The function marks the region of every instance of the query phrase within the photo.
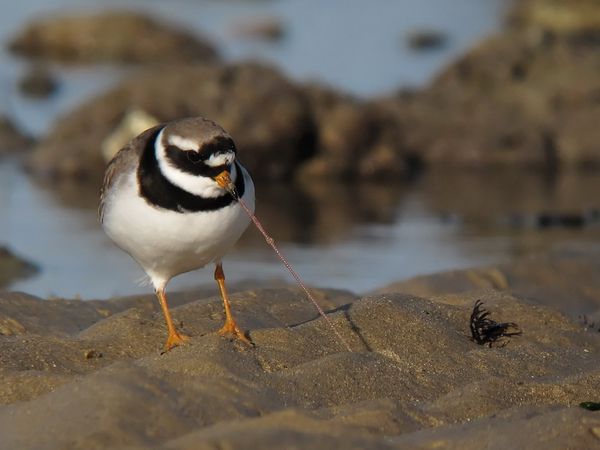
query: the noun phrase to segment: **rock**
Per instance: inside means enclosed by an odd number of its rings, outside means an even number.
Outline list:
[[[402,145],[403,141],[399,135],[394,118],[383,108],[378,105],[365,103],[317,85],[307,85],[306,91],[314,120],[318,128],[316,147],[319,151],[300,169],[300,176],[306,179],[354,179],[358,178],[369,179],[384,178],[391,179],[405,176],[409,171]]]
[[[18,279],[25,278],[34,274],[38,271],[36,266],[15,256],[7,247],[0,246],[0,289],[7,286]]]
[[[445,33],[437,30],[429,29],[422,29],[418,30],[413,30],[407,34],[406,39],[407,46],[413,50],[418,51],[432,50],[441,48],[445,46],[448,39]]]
[[[398,120],[402,126],[408,148],[420,154],[425,164],[431,166],[472,168],[509,167],[554,170],[558,167],[600,167],[599,132],[600,102],[596,101],[598,95],[597,68],[600,63],[600,53],[590,34],[596,17],[600,17],[600,4],[593,2],[540,1],[518,2],[530,11],[524,20],[501,34],[485,40],[448,68],[427,88],[410,99],[404,99],[397,108]],[[565,16],[544,12],[546,8],[572,12]],[[586,38],[574,31],[579,21]]]
[[[0,155],[16,152],[21,150],[28,149],[33,143],[32,139],[20,132],[14,124],[9,118],[0,116]]]
[[[600,14],[598,5],[595,0],[580,0],[573,2],[566,0],[526,0],[516,4],[511,12],[509,17],[513,25],[533,31],[539,31],[566,36],[579,40],[591,39],[600,35]]]
[[[273,68],[255,63],[241,63],[225,66],[182,65],[174,70],[148,70],[140,72],[111,91],[87,102],[57,121],[55,126],[35,150],[27,165],[36,174],[50,177],[100,180],[107,160],[130,137],[153,122],[163,122],[187,116],[204,116],[216,121],[231,133],[240,151],[240,158],[253,175],[268,180],[287,179],[294,177],[304,179],[399,180],[413,173],[420,164],[418,157],[406,151],[394,108],[379,102],[362,102],[322,86],[294,84]],[[128,121],[138,122],[140,113],[131,111],[143,111],[141,123],[134,126]]]
[[[181,30],[177,25],[165,25],[150,17],[138,13],[118,11],[109,11],[95,14],[64,15],[45,18],[33,22],[10,43],[10,48],[13,52],[33,58],[70,63],[98,63],[102,62],[155,64],[180,62],[201,61],[207,62],[217,60],[216,52],[211,44],[189,32]]]
[[[233,34],[238,37],[246,39],[254,39],[274,42],[282,40],[285,36],[286,32],[284,24],[276,17],[263,16],[265,17],[250,17],[236,23],[232,27]]]
[[[599,426],[597,414],[575,406],[584,401],[593,401],[600,388],[600,334],[588,332],[556,311],[510,293],[488,290],[447,298],[425,298],[402,294],[380,294],[360,299],[337,291],[320,291],[319,297],[335,326],[351,344],[353,352],[344,352],[327,324],[296,289],[267,289],[235,293],[232,302],[241,326],[248,328],[256,346],[252,349],[216,335],[224,316],[218,296],[199,300],[189,297],[172,310],[175,320],[184,320],[183,329],[193,337],[189,343],[160,356],[164,326],[160,312],[129,301],[50,302],[10,293],[0,295],[0,312],[30,328],[18,336],[0,336],[0,401],[0,433],[7,448],[104,448],[108,447],[223,448],[412,448],[425,446],[474,449],[514,434],[521,448],[534,448],[546,442],[549,434],[555,447],[593,448],[598,439],[589,430]],[[481,298],[499,321],[517,320],[524,333],[503,347],[480,347],[469,339],[468,326],[474,296]],[[103,357],[84,357],[92,350]]]
[[[161,122],[183,117],[200,115],[213,119],[225,128],[234,138],[244,165],[254,174],[272,179],[285,177],[312,152],[312,142],[315,131],[302,91],[284,78],[274,68],[248,63],[230,66],[181,66],[168,71],[156,70],[141,73],[109,92],[84,104],[57,122],[56,126],[31,155],[28,165],[35,173],[45,175],[101,179],[105,164],[102,157],[100,145],[132,108],[140,109]]]
[[[19,89],[24,95],[35,98],[45,98],[55,93],[58,87],[58,83],[49,70],[43,66],[34,66],[29,70],[19,82]]]
[[[354,171],[356,161],[367,148],[372,132],[361,104],[352,98],[343,96],[326,88],[315,85],[308,85],[306,90],[313,120],[318,128],[317,141],[315,147],[322,150],[315,154],[302,169],[302,174],[308,178],[319,177],[325,179],[329,177],[349,177]]]
[[[102,153],[106,153],[104,159],[137,130],[146,126],[148,119],[115,141],[109,135],[122,124],[126,124],[131,110],[136,108],[160,123],[180,117],[200,115],[212,118],[232,134],[240,151],[240,158],[253,175],[271,180],[297,175],[304,178],[399,178],[412,169],[402,148],[402,142],[392,114],[378,105],[364,105],[355,100],[324,88],[313,86],[304,87],[293,84],[272,68],[251,63],[223,67],[184,66],[174,71],[150,71],[125,82],[112,91],[85,104],[60,120],[52,131],[40,144],[29,161],[29,167],[36,173],[64,177],[93,177],[99,180],[104,167]],[[98,150],[101,142],[106,143],[103,151]]]
[[[302,180],[328,179],[407,180],[424,168],[522,168],[526,170],[554,171],[560,167],[600,167],[599,137],[600,109],[596,75],[600,57],[593,40],[574,38],[575,32],[544,31],[543,27],[530,25],[542,19],[515,19],[507,31],[482,43],[449,67],[427,88],[419,92],[400,92],[386,98],[362,101],[320,86],[294,84],[272,68],[250,63],[208,67],[182,67],[175,70],[142,72],[110,92],[86,103],[60,120],[31,157],[29,167],[38,174],[100,180],[104,165],[99,146],[133,108],[139,108],[160,121],[195,115],[204,115],[220,123],[234,136],[245,164],[255,176],[269,180],[295,177]],[[585,37],[590,34],[589,18],[585,26]],[[523,4],[536,5],[538,1],[531,0]]]

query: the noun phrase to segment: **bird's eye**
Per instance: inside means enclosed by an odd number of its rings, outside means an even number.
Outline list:
[[[199,152],[193,151],[186,151],[185,153],[188,160],[194,164],[197,164],[202,161],[202,159]]]

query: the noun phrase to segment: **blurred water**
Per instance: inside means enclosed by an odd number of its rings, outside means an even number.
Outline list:
[[[600,203],[594,194],[600,190],[600,179],[594,175],[565,175],[550,183],[541,176],[510,174],[488,175],[455,176],[446,174],[431,174],[408,186],[327,186],[321,190],[292,190],[288,187],[258,186],[258,214],[265,226],[277,240],[284,253],[307,282],[314,285],[365,292],[403,278],[448,269],[503,262],[519,256],[545,252],[576,243],[590,245],[600,239],[600,227],[595,222],[584,228],[562,228],[542,230],[530,224],[536,213],[547,211],[579,212],[600,208]],[[150,287],[138,285],[144,274],[129,257],[114,246],[100,230],[95,209],[97,195],[93,192],[80,198],[67,189],[65,197],[32,184],[14,163],[0,164],[0,201],[6,214],[0,214],[0,237],[20,254],[40,265],[42,270],[38,276],[15,283],[11,288],[42,296],[54,295],[67,297],[104,298],[113,295],[148,292]],[[229,281],[290,279],[287,273],[256,231],[250,227],[242,239],[225,260],[225,270]],[[175,278],[170,289],[212,283],[212,267]]]
[[[388,223],[360,219],[353,210],[329,208],[329,212],[317,211],[321,202],[318,198],[305,199],[305,210],[290,211],[295,207],[275,200],[259,206],[258,213],[289,259],[308,283],[363,292],[402,278],[427,272],[476,264],[491,263],[505,259],[511,242],[503,237],[482,239],[479,235],[464,234],[462,225],[446,221],[425,208],[417,190],[404,192],[395,205],[380,205],[389,218]],[[100,230],[95,209],[88,204],[84,207],[66,206],[53,194],[32,184],[14,164],[0,164],[0,199],[4,209],[10,213],[0,215],[0,236],[19,254],[39,264],[42,270],[38,276],[14,284],[11,288],[42,296],[52,295],[69,297],[102,298],[112,295],[150,291],[148,287],[138,285],[144,274],[129,257],[114,246]],[[249,280],[287,279],[287,273],[254,229],[249,229],[244,239],[224,261],[228,281]],[[212,282],[212,267],[179,277],[171,284],[173,288]],[[293,215],[297,220],[288,222]]]
[[[565,176],[548,183],[544,178],[514,174],[493,177],[472,175],[455,178],[448,174],[432,174],[409,186],[302,186],[295,190],[287,186],[258,186],[258,214],[307,283],[364,292],[402,278],[445,269],[500,262],[567,243],[593,241],[600,233],[598,228],[546,230],[510,225],[512,214],[526,215],[553,208],[581,211],[600,207],[592,194],[600,189],[597,178]],[[196,0],[155,1],[147,0],[25,0],[5,8],[0,16],[0,42],[6,42],[29,18],[51,11],[121,7],[144,9],[202,32],[214,41],[228,60],[256,57],[272,62],[297,79],[317,79],[362,96],[375,95],[401,87],[423,85],[454,57],[499,26],[506,2],[502,0],[407,0],[364,2],[353,0],[206,1]],[[150,291],[135,284],[144,274],[130,258],[115,247],[101,231],[96,214],[97,192],[37,185],[18,168],[18,160],[0,161],[0,242],[42,267],[39,275],[10,286],[36,295],[93,298]],[[62,84],[59,94],[46,101],[25,100],[14,87],[28,64],[0,52],[0,106],[33,133],[43,133],[57,116],[84,99],[109,87],[124,71],[113,67],[56,69]],[[225,262],[228,280],[288,278],[285,271],[255,231],[250,229]],[[280,43],[245,41],[234,36],[233,25],[247,17],[278,16],[286,26],[286,38]],[[449,35],[447,47],[422,54],[409,51],[403,40],[408,31],[418,27],[437,29]],[[172,288],[212,282],[211,268],[176,278]]]

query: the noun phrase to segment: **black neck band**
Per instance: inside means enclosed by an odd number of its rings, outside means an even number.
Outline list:
[[[192,194],[175,185],[168,180],[161,171],[156,158],[155,146],[157,137],[161,130],[159,128],[148,140],[142,153],[137,174],[141,195],[150,204],[155,207],[170,210],[181,213],[188,212],[213,211],[229,205],[234,201],[230,194],[224,192],[223,196],[206,198]],[[243,196],[245,189],[244,177],[240,165],[235,161],[237,175],[235,185],[239,197]]]

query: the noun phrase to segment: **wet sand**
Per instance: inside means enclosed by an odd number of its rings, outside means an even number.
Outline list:
[[[249,330],[254,349],[216,335],[224,316],[219,298],[208,290],[172,295],[173,314],[183,331],[193,337],[188,344],[161,355],[166,327],[152,295],[93,301],[44,300],[19,293],[0,293],[0,437],[0,449],[123,448],[397,448],[592,448],[600,444],[600,413],[579,408],[579,402],[600,401],[600,333],[591,320],[600,316],[600,298],[594,277],[600,264],[589,256],[571,252],[549,258],[529,260],[510,265],[439,274],[406,281],[361,298],[345,291],[317,290],[317,297],[354,352],[345,352],[331,331],[297,289],[285,287],[244,290],[233,295],[233,306],[241,326]],[[473,343],[468,329],[474,301],[481,300],[496,322],[516,322],[523,333],[490,346]],[[569,310],[569,300],[589,317],[586,323],[557,309]]]

